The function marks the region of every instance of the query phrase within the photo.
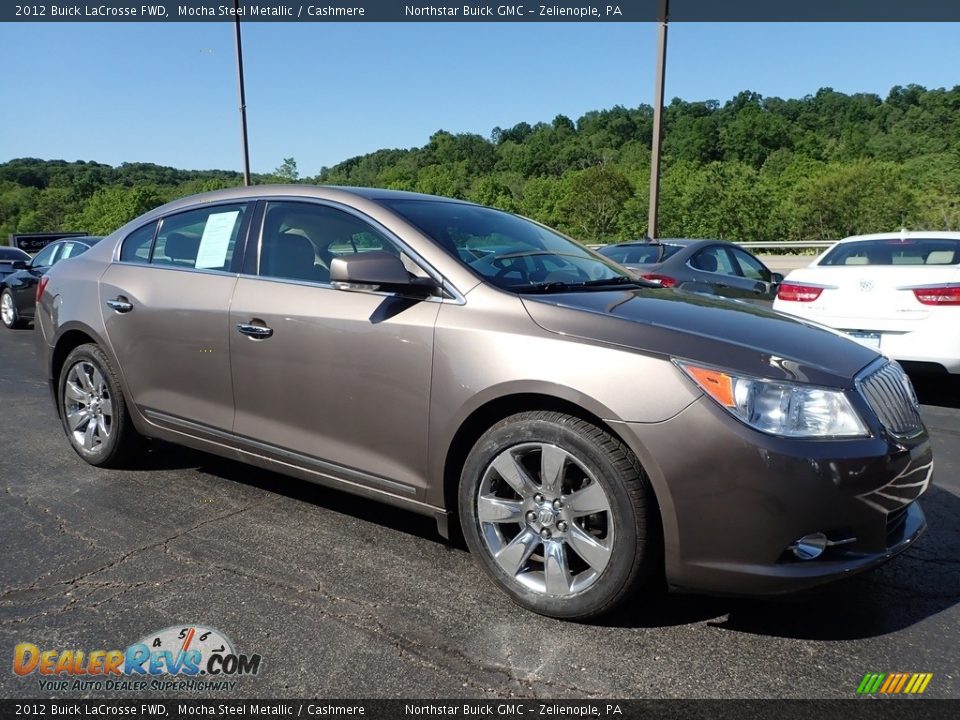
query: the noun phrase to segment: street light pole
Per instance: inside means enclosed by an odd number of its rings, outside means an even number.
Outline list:
[[[660,179],[660,170],[662,139],[662,113],[664,101],[664,88],[669,4],[669,0],[660,0],[658,44],[655,78],[654,105],[649,204],[647,235],[651,238],[656,238],[658,234],[658,222]]]
[[[243,66],[241,33],[239,9],[239,0],[233,0],[234,9],[235,37],[239,100],[239,106],[241,122],[243,162],[244,186],[251,186],[246,110],[245,92]]]

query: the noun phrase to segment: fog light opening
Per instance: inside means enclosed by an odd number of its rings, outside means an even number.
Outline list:
[[[809,534],[795,541],[789,548],[796,557],[801,560],[813,560],[821,556],[830,543],[826,535],[821,532]]]

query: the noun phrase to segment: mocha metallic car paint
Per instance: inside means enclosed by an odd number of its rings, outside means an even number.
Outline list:
[[[933,462],[926,430],[901,439],[886,431],[857,388],[856,378],[882,359],[876,353],[824,329],[753,306],[669,290],[643,288],[544,295],[513,294],[488,284],[380,201],[408,194],[379,190],[293,186],[270,186],[219,191],[174,202],[131,222],[82,255],[53,269],[38,308],[38,338],[44,368],[54,387],[67,351],[84,342],[97,342],[117,370],[135,427],[143,435],[183,444],[434,516],[444,533],[457,501],[455,485],[466,450],[488,423],[519,409],[577,408],[621,439],[637,456],[655,492],[662,525],[667,582],[674,587],[707,592],[773,593],[814,585],[881,562],[912,544],[925,526],[919,506],[912,502],[927,486],[902,482],[904,474]],[[279,198],[344,207],[404,243],[449,291],[444,298],[414,299],[381,292],[342,292],[331,285],[260,278],[255,273],[259,229],[254,202]],[[789,439],[754,431],[725,412],[676,367],[672,358],[698,361],[753,375],[844,389],[870,427],[871,437],[845,440]],[[249,200],[249,232],[239,245],[235,272],[214,272],[118,262],[122,239],[150,220],[196,206]],[[808,563],[783,557],[786,547],[802,534],[849,527],[857,540]],[[271,339],[255,341],[234,331],[237,324],[252,322],[274,329]],[[121,296],[134,305],[131,313],[115,313],[105,302]],[[891,487],[897,488],[895,509],[871,501]]]

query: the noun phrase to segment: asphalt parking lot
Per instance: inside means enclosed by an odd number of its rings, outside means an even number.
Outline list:
[[[0,474],[3,490],[0,523],[0,697],[65,697],[39,689],[36,675],[20,678],[10,671],[15,644],[28,641],[46,649],[115,649],[168,626],[196,623],[223,631],[243,653],[259,653],[264,660],[258,676],[242,678],[231,693],[209,693],[217,697],[470,697],[615,698],[710,697],[851,698],[865,672],[933,672],[925,697],[959,697],[960,615],[960,388],[932,379],[919,381],[924,417],[932,433],[937,462],[934,484],[923,501],[930,529],[914,548],[880,569],[799,598],[760,600],[656,595],[596,624],[580,625],[546,619],[520,610],[492,587],[464,549],[441,540],[431,520],[194,451],[156,443],[137,470],[103,471],[87,466],[68,448],[33,354],[33,332],[0,330]],[[143,697],[123,690],[114,696]]]

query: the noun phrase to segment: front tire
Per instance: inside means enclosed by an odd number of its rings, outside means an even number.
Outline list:
[[[24,323],[19,316],[19,312],[11,292],[11,291],[5,287],[0,295],[0,318],[5,326],[9,329],[16,329],[24,327]]]
[[[96,344],[84,344],[74,349],[66,359],[58,382],[58,401],[63,428],[73,449],[89,464],[101,467],[121,467],[128,463],[140,446],[141,439],[131,421],[117,376],[102,350]]]
[[[651,487],[635,456],[622,442],[594,424],[563,413],[541,411],[516,414],[496,424],[479,439],[465,461],[459,488],[460,519],[466,542],[492,580],[521,606],[549,617],[583,619],[605,614],[621,604],[648,580],[662,555],[658,513]]]

